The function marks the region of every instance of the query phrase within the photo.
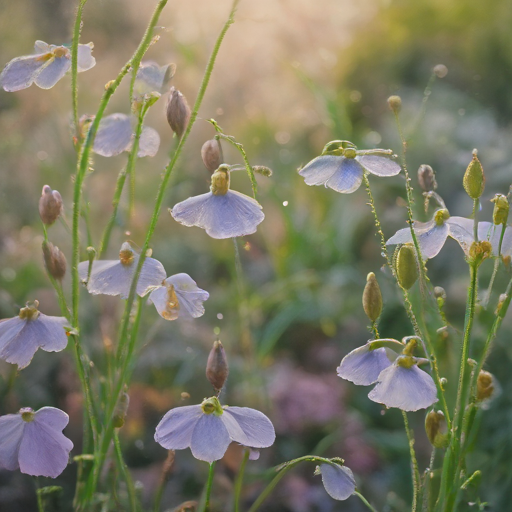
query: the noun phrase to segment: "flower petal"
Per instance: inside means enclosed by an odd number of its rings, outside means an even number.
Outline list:
[[[39,55],[42,54],[46,54],[51,52],[51,50],[50,45],[43,41],[39,40],[38,39],[35,43],[34,48],[34,52]]]
[[[11,92],[18,91],[30,87],[37,76],[44,68],[50,64],[53,58],[50,54],[42,56],[38,55],[23,56],[11,60],[5,67],[0,75],[0,84],[6,92]]]
[[[363,346],[355,349],[345,356],[337,370],[338,376],[344,379],[352,382],[357,385],[369,385],[377,382],[380,372],[393,364],[387,356],[386,349],[382,347],[370,351],[370,342]]]
[[[259,411],[250,408],[242,407],[226,407],[221,418],[229,433],[230,439],[250,448],[265,448],[271,446],[275,440],[275,430],[269,418]]]
[[[319,468],[322,476],[322,482],[327,493],[335,500],[345,500],[353,494],[356,488],[356,483],[352,472],[348,467],[328,464],[321,464]]]
[[[180,307],[179,312],[179,316],[183,316],[197,318],[203,315],[205,311],[203,304],[209,297],[209,293],[206,291],[199,288],[196,283],[188,274],[181,273],[168,277],[165,281],[169,284],[173,285],[178,298]]]
[[[193,405],[174,408],[166,413],[156,428],[154,440],[166,449],[172,449],[176,450],[188,448],[191,444],[192,434],[197,422],[204,415],[200,405]]]
[[[202,414],[195,426],[193,430],[190,445],[193,456],[197,459],[212,463],[213,461],[220,460],[224,455],[231,441],[229,434],[223,422],[220,417],[213,414]]]
[[[381,372],[378,383],[368,396],[372,401],[386,405],[388,407],[394,407],[406,411],[415,411],[426,408],[438,401],[435,383],[430,375],[414,365],[410,368],[403,368],[396,363]]]
[[[19,468],[18,457],[19,446],[23,436],[25,422],[22,419],[20,414],[11,414],[0,417],[0,467],[10,470],[15,470]]]
[[[60,57],[56,57],[38,73],[34,80],[36,85],[43,89],[50,89],[60,80],[71,67],[71,60],[69,55]]]
[[[363,155],[355,157],[366,170],[375,175],[383,177],[394,176],[400,173],[401,169],[400,165],[395,161],[389,157],[373,155]]]
[[[127,115],[116,113],[103,118],[100,122],[93,146],[94,152],[102,156],[107,157],[115,156],[126,150],[130,145],[132,141],[132,137],[133,133],[130,119]]]
[[[168,85],[175,71],[175,65],[171,64],[160,67],[159,65],[151,61],[141,63],[137,73],[134,85],[134,92],[136,96],[142,96],[149,93],[156,92],[163,93]]]
[[[37,327],[37,334],[39,337],[39,347],[48,352],[58,352],[63,350],[66,348],[68,341],[68,336],[63,326],[69,326],[69,323],[66,318],[49,316],[40,313],[37,319],[33,323],[29,321],[26,331],[32,325],[39,324]],[[26,334],[24,330],[24,337]]]
[[[417,236],[418,242],[424,259],[430,259],[436,256],[441,250],[445,243],[449,233],[449,228],[447,224],[444,224],[440,226],[436,225],[430,230],[418,233]]]
[[[82,72],[86,71],[90,69],[96,65],[96,59],[92,55],[92,51],[93,47],[92,43],[87,44],[78,44],[77,63],[77,71]]]
[[[512,229],[509,225],[505,230],[505,233],[503,237],[502,248],[502,255],[507,256],[512,256]]]
[[[343,158],[337,170],[325,184],[327,186],[340,193],[352,193],[360,187],[363,177],[363,168],[355,159]]]
[[[142,131],[139,142],[139,147],[137,156],[140,158],[148,156],[152,157],[156,155],[158,151],[160,143],[160,137],[158,132],[154,128],[144,126]]]
[[[0,358],[12,364],[17,364],[19,369],[25,368],[30,362],[39,347],[39,337],[32,334],[33,324],[38,320],[33,321],[23,320],[18,317],[11,318],[0,323]],[[26,330],[30,323],[29,331]]]
[[[299,175],[303,176],[306,184],[311,186],[316,185],[323,185],[339,168],[343,157],[331,155],[326,155],[317,157],[311,161],[299,171]]]

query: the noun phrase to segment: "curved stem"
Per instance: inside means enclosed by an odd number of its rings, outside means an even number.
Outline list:
[[[421,500],[420,499],[420,478],[417,460],[414,447],[414,437],[412,432],[409,426],[408,418],[406,412],[402,411],[403,418],[408,441],[411,460],[412,475],[413,489],[413,495],[412,512],[416,512],[418,504]]]
[[[373,512],[376,512],[376,510],[366,499],[359,491],[355,491],[354,494],[355,495],[360,498],[360,499],[369,510]]]
[[[211,492],[213,485],[214,470],[215,466],[215,461],[211,463],[210,462],[209,468],[208,481],[207,479],[205,498],[204,506],[201,510],[201,512],[209,512],[210,510],[210,498]]]
[[[242,489],[246,465],[249,459],[250,451],[248,448],[245,448],[243,457],[238,474],[235,481],[235,487],[234,485],[235,490],[234,495],[234,512],[239,512],[240,510],[239,505],[241,493]]]

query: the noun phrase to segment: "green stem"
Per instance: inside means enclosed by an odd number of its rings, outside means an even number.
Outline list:
[[[215,461],[211,463],[210,462],[209,469],[208,480],[207,480],[205,497],[204,506],[201,510],[201,512],[209,512],[210,510],[210,498],[211,492],[213,485],[214,470],[215,466]]]
[[[478,221],[477,217],[479,205],[479,199],[477,198],[478,199],[474,199],[473,210],[473,229],[474,241],[478,243]]]
[[[235,489],[234,496],[234,512],[240,512],[239,506],[241,493],[242,489],[246,465],[249,459],[250,451],[249,449],[245,448],[243,457],[237,477],[236,477],[234,489]]]
[[[376,512],[376,510],[367,500],[359,491],[355,491],[354,494],[355,495],[360,498],[360,499],[363,503],[370,511],[375,512]]]
[[[408,441],[411,460],[412,472],[413,494],[412,512],[416,512],[418,504],[420,501],[420,478],[417,460],[414,447],[414,437],[412,432],[409,426],[408,418],[406,412],[402,411],[403,418]]]
[[[81,30],[83,9],[87,1],[88,0],[79,0],[75,19],[71,49],[71,79],[72,101],[73,120],[74,128],[74,134],[76,138],[77,144],[79,144],[79,129],[78,106],[78,86],[77,82],[78,66],[77,59],[78,61],[78,48]]]
[[[38,512],[45,512],[44,507],[42,496],[43,495],[39,492],[40,488],[39,483],[37,477],[34,477],[35,486],[36,488],[37,504]]]
[[[118,465],[119,468],[127,486],[128,493],[131,512],[137,512],[139,509],[136,493],[132,478],[126,465],[124,461],[118,433],[117,428],[114,432],[114,447]]]

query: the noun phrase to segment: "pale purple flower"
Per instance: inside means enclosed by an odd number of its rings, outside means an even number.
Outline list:
[[[321,474],[322,478],[322,482],[327,493],[335,500],[345,500],[351,496],[356,490],[356,483],[352,471],[344,465],[324,463],[316,468],[315,475]]]
[[[105,117],[100,121],[93,147],[94,152],[105,157],[109,157],[118,155],[124,151],[129,151],[132,147],[134,136],[134,132],[131,118],[124,114],[116,113]],[[139,141],[139,146],[137,156],[140,158],[147,156],[155,156],[158,151],[160,143],[160,137],[157,131],[150,127],[144,126]]]
[[[64,327],[69,324],[66,318],[49,316],[43,314],[38,311],[38,300],[32,304],[27,303],[26,307],[21,308],[18,316],[0,321],[0,359],[13,364],[17,364],[19,369],[27,367],[39,347],[48,352],[60,352],[67,346],[68,337]]]
[[[121,246],[118,260],[97,260],[92,263],[92,269],[88,279],[89,261],[79,262],[78,269],[80,278],[83,282],[87,282],[87,290],[94,295],[101,294],[119,296],[124,299],[128,298],[131,285],[140,255],[134,251],[127,241]],[[165,268],[158,260],[147,257],[143,264],[137,285],[136,293],[140,296],[144,296],[154,287],[160,285],[166,276]]]
[[[149,296],[148,302],[153,303],[159,314],[166,320],[174,320],[179,317],[192,318],[197,318],[203,315],[205,311],[203,304],[209,297],[208,292],[199,288],[196,283],[188,274],[181,273],[169,277],[163,281],[161,285],[153,289]]]
[[[231,442],[236,442],[250,448],[265,448],[271,446],[275,439],[275,432],[271,421],[262,413],[251,408],[222,406],[216,397],[203,400],[202,404],[175,408],[166,413],[156,428],[155,441],[165,448],[176,450],[190,448],[195,458],[211,463],[222,458]]]
[[[207,234],[213,238],[220,239],[239,237],[254,233],[265,217],[261,206],[256,200],[241,193],[229,189],[229,166],[223,164],[213,173],[210,192],[189,198],[175,205],[170,212],[174,219],[185,226],[196,226],[206,230]]]
[[[176,70],[175,64],[171,64],[160,66],[156,63],[152,61],[147,61],[141,63],[137,72],[134,84],[134,97],[137,99],[143,98],[146,94],[150,94],[154,92],[161,93],[165,92]]]
[[[394,156],[392,151],[379,149],[371,150],[359,150],[351,143],[347,141],[332,141],[325,146],[321,156],[315,158],[300,170],[298,174],[304,177],[306,185],[323,185],[341,193],[351,193],[356,191],[361,185],[364,173],[370,173],[382,177],[394,176],[400,173],[400,165],[393,160]]]
[[[372,401],[383,404],[387,407],[392,408],[398,408],[404,411],[415,411],[429,407],[433,404],[438,401],[436,386],[431,376],[417,366],[417,359],[408,355],[400,355],[392,365],[382,371],[378,378],[378,383],[368,396]]]
[[[42,41],[36,41],[34,54],[13,59],[7,64],[0,75],[0,84],[5,91],[12,92],[27,88],[33,83],[43,89],[50,89],[71,69],[71,53],[69,47],[63,46],[49,45]],[[92,55],[93,43],[79,45],[77,63],[78,72],[88,71],[97,63]]]
[[[35,412],[29,408],[23,408],[16,414],[11,414],[0,417],[0,467],[10,470],[15,470],[19,468],[21,472],[29,475],[55,478],[61,474],[69,463],[69,453],[73,447],[73,443],[63,435],[62,431],[67,425],[70,417],[64,412],[54,407],[44,407]]]

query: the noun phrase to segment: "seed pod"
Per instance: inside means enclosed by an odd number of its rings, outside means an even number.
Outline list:
[[[374,272],[370,272],[367,277],[367,281],[363,293],[362,302],[364,311],[371,322],[375,322],[381,314],[383,303],[381,291]]]
[[[211,139],[204,143],[201,149],[201,156],[204,164],[208,171],[212,173],[224,162],[222,148],[219,140],[215,139]]]
[[[431,166],[423,164],[419,167],[418,172],[418,178],[419,184],[423,191],[428,192],[434,191],[437,187],[437,183],[436,181],[435,174]]]
[[[171,87],[166,109],[166,114],[168,122],[171,128],[176,134],[178,138],[181,138],[185,131],[189,122],[191,114],[191,111],[186,99],[181,92],[173,87]]]
[[[43,240],[42,251],[43,249],[44,262],[47,270],[51,277],[58,280],[62,280],[66,272],[66,268],[67,264],[66,259],[64,255],[60,249],[49,242]]]
[[[396,261],[396,274],[398,282],[404,289],[409,290],[414,284],[418,278],[418,272],[414,248],[411,244],[405,244],[399,249]]]
[[[54,223],[62,213],[63,205],[62,198],[59,192],[55,190],[52,190],[50,186],[45,185],[42,190],[42,194],[39,203],[39,211],[41,219],[45,225],[50,225]]]
[[[502,194],[496,194],[492,200],[490,201],[494,203],[493,218],[493,223],[496,225],[506,225],[508,219],[509,209],[509,204],[508,200],[506,196]]]
[[[396,95],[392,95],[387,100],[390,110],[397,114],[400,112],[401,108],[402,101],[400,96]]]
[[[477,151],[476,148],[473,152],[473,158],[466,170],[463,180],[463,185],[466,192],[472,199],[477,199],[481,197],[485,187],[485,175],[481,164],[477,156]]]
[[[426,415],[425,424],[425,429],[429,440],[432,445],[437,448],[445,448],[448,443],[448,436],[445,416],[442,411],[436,411],[432,410]]]
[[[494,378],[492,374],[483,370],[481,370],[478,376],[477,381],[477,401],[483,401],[491,398],[494,393],[495,388],[494,383]]]
[[[125,392],[123,392],[120,397],[115,409],[113,417],[113,426],[116,428],[120,428],[124,426],[125,421],[129,405],[129,395]]]
[[[212,385],[216,392],[220,392],[229,374],[229,369],[226,355],[222,344],[220,341],[216,340],[213,345],[208,357],[206,369],[206,377]]]

